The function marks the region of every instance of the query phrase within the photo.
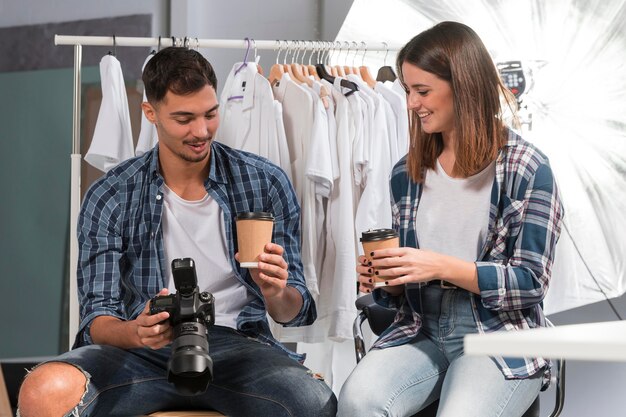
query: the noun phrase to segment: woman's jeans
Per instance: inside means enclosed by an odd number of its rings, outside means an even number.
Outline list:
[[[138,416],[161,410],[176,409],[217,410],[229,416],[336,416],[336,400],[331,390],[324,381],[315,378],[309,370],[276,348],[247,337],[233,329],[213,325],[209,330],[209,354],[214,362],[213,369],[214,378],[205,393],[197,396],[183,396],[178,394],[174,386],[167,381],[167,362],[170,356],[170,347],[158,350],[142,349],[124,350],[108,346],[91,345],[68,352],[54,360],[73,364],[88,373],[88,389],[76,410],[68,410],[67,416]]]
[[[414,308],[422,314],[423,325],[418,335],[413,341],[400,346],[372,350],[361,360],[344,385],[339,396],[338,417],[399,416],[411,416],[439,398],[438,417],[521,417],[538,395],[542,382],[541,373],[527,379],[506,380],[494,360],[484,356],[464,356],[463,351],[463,335],[478,332],[471,307],[470,293],[461,289],[443,289],[432,284],[414,292],[422,295],[413,300]]]

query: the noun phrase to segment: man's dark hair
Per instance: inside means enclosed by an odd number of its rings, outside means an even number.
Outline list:
[[[188,95],[201,89],[207,84],[217,90],[217,78],[211,65],[198,51],[182,47],[169,47],[161,50],[150,59],[145,66],[142,77],[148,102],[155,104],[162,101],[168,91],[178,95]]]

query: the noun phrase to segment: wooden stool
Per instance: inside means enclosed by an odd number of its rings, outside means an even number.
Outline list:
[[[224,417],[224,415],[216,411],[159,411],[161,412],[156,412],[149,415],[151,417]]]
[[[0,367],[0,417],[10,417],[13,415],[8,394],[7,389],[5,384],[1,366]]]

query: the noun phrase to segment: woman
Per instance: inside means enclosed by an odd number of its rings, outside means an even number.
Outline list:
[[[463,338],[465,334],[533,328],[547,325],[541,304],[549,286],[554,250],[561,228],[562,209],[555,182],[547,158],[538,150],[507,128],[503,120],[503,101],[513,110],[516,100],[503,84],[488,52],[478,36],[471,28],[456,22],[443,22],[417,35],[398,53],[397,64],[411,113],[411,144],[409,152],[394,168],[391,177],[391,192],[393,223],[400,236],[400,248],[374,251],[372,263],[360,256],[357,269],[361,292],[374,292],[376,302],[399,309],[395,321],[379,338],[345,383],[339,398],[339,416],[409,416],[439,399],[438,417],[460,417],[521,416],[534,400],[549,376],[549,362],[541,357],[528,359],[463,356]],[[376,290],[372,285],[372,273],[386,278],[388,286]]]

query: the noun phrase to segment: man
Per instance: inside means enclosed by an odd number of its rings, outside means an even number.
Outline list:
[[[86,195],[79,218],[79,246],[78,285],[81,302],[81,323],[74,350],[35,368],[24,380],[19,399],[21,417],[65,416],[131,416],[172,408],[214,409],[230,416],[334,416],[337,402],[329,387],[294,359],[303,359],[278,343],[270,333],[266,315],[287,326],[310,325],[316,318],[315,306],[305,286],[299,252],[299,206],[285,173],[265,159],[212,142],[219,123],[215,73],[209,63],[196,51],[183,48],[166,48],[157,53],[145,66],[143,77],[148,102],[141,104],[146,118],[157,126],[159,145],[144,155],[120,164],[91,186]],[[149,298],[175,291],[170,265],[173,258],[192,257],[195,261],[200,291],[209,290],[215,297],[216,323],[208,329],[209,353],[213,361],[214,378],[204,395],[181,396],[167,380],[167,364],[171,351],[172,331],[167,312],[149,315]],[[244,270],[239,266],[233,218],[240,212],[267,211],[275,216],[273,243],[266,245],[257,269]]]

